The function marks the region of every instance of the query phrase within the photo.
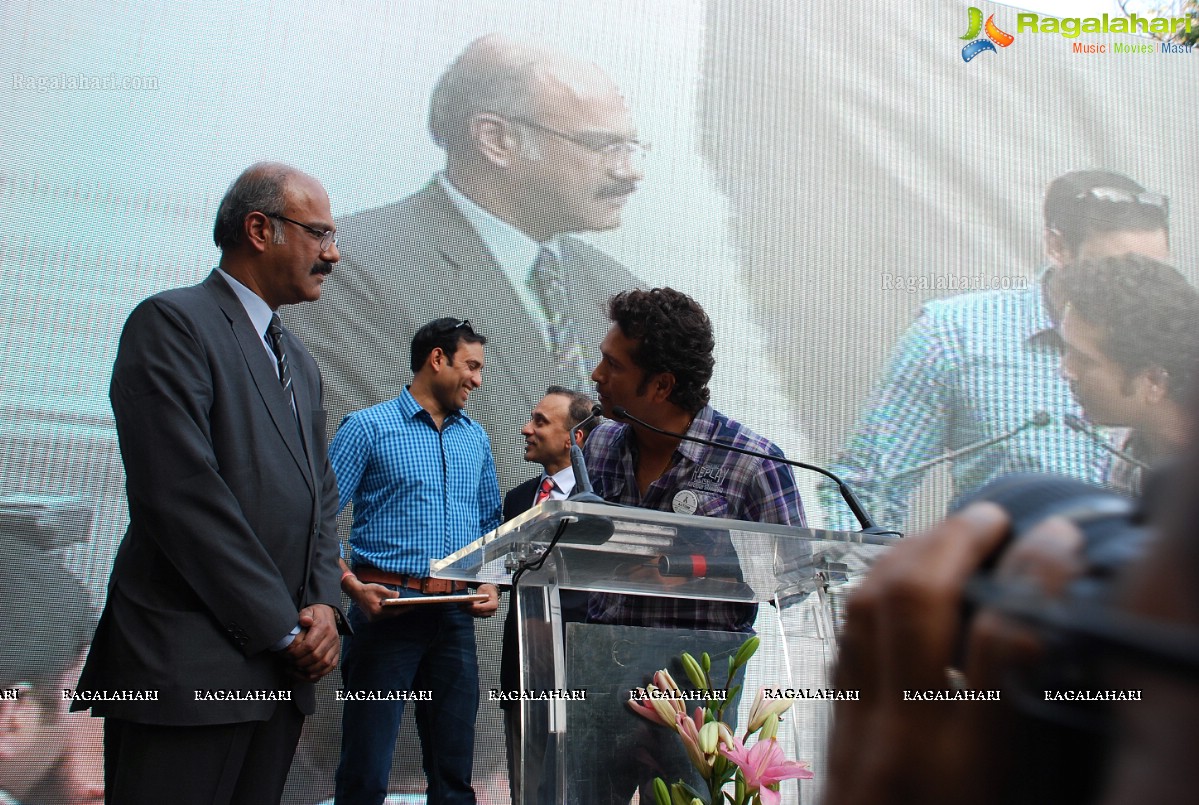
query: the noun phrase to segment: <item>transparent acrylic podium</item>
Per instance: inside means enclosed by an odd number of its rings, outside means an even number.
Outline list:
[[[522,733],[520,805],[623,805],[655,776],[699,782],[674,732],[635,715],[627,704],[632,689],[645,686],[657,669],[668,668],[681,689],[692,689],[677,657],[683,652],[711,654],[714,680],[722,682],[726,659],[750,636],[742,633],[640,627],[562,621],[561,589],[760,605],[754,627],[763,644],[745,674],[737,724],[743,726],[759,688],[798,694],[778,734],[788,758],[810,762],[815,779],[782,784],[783,802],[816,802],[825,776],[825,746],[832,715],[831,674],[845,598],[865,570],[893,539],[854,532],[833,532],[570,501],[547,501],[431,566],[432,576],[508,586],[521,563],[539,560],[559,529],[562,536],[539,569],[523,572],[510,605],[516,609],[519,646],[519,690]],[[687,701],[688,712],[700,703]]]

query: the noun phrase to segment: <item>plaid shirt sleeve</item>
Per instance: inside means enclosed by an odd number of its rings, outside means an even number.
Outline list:
[[[763,461],[754,483],[756,494],[748,504],[749,519],[757,522],[790,525],[798,527],[806,526],[806,517],[801,499],[795,484],[792,468],[780,462]],[[783,458],[783,452],[771,443],[769,452]]]

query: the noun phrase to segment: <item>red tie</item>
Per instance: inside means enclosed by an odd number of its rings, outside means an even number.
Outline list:
[[[554,483],[551,477],[546,476],[543,480],[539,488],[535,498],[534,505],[540,504],[549,498],[554,487]]]

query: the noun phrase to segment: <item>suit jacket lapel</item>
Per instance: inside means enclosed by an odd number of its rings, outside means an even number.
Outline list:
[[[504,348],[488,352],[488,361],[496,370],[495,389],[518,393],[526,406],[533,408],[544,393],[542,384],[528,382],[543,373],[529,371],[529,361],[545,360],[546,354],[538,325],[527,312],[505,274],[470,223],[465,219],[438,183],[434,180],[421,192],[428,197],[431,212],[429,229],[441,257],[456,268],[461,280],[458,291],[461,295],[461,314],[475,323],[483,334],[504,341]],[[497,289],[495,295],[485,299],[477,293],[477,287]]]
[[[607,307],[608,293],[597,300],[595,294],[580,293],[580,286],[598,283],[602,287],[611,289],[609,294],[630,289],[612,286],[618,283],[618,277],[594,277],[595,268],[589,268],[587,259],[583,255],[583,245],[574,237],[559,238],[563,276],[566,281],[568,301],[574,321],[578,328],[585,354],[597,356],[599,346],[610,325]]]
[[[256,332],[240,301],[222,278],[214,272],[205,283],[215,294],[239,346],[253,382],[279,434],[303,475],[308,486],[315,492],[312,469],[297,426],[297,419],[264,346],[265,342]],[[302,400],[300,388],[306,385],[306,377],[298,365],[293,365],[293,390],[296,395],[296,411],[311,410],[311,400]]]

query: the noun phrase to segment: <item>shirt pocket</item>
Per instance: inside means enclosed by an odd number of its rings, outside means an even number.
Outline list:
[[[712,492],[696,490],[685,490],[696,496],[697,500],[695,514],[700,516],[719,517],[728,517],[730,506],[728,498],[722,494]]]

